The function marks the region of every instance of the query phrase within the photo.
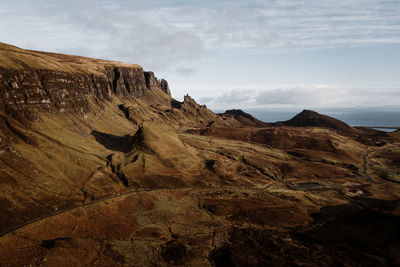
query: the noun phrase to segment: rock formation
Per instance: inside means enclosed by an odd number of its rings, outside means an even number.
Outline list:
[[[144,72],[146,83],[147,88],[151,90],[158,89],[159,89],[165,92],[166,94],[171,95],[169,87],[167,81],[163,79],[159,80],[155,77],[153,72]]]
[[[0,109],[8,114],[28,114],[35,109],[42,109],[57,112],[88,112],[88,97],[95,99],[110,99],[114,96],[119,97],[140,97],[144,95],[146,90],[161,90],[170,96],[168,84],[165,80],[159,80],[155,77],[153,72],[145,72],[140,66],[102,60],[93,60],[87,58],[70,56],[67,64],[63,55],[24,50],[2,44],[0,51],[0,59],[11,61],[12,64],[0,64]],[[32,62],[34,57],[46,57],[46,62]],[[81,67],[85,64],[90,66],[87,69]],[[95,68],[91,69],[90,64],[95,64]],[[66,64],[65,68],[60,68],[62,64]]]

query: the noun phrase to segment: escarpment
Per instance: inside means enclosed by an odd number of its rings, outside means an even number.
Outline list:
[[[171,95],[168,83],[167,81],[163,79],[159,80],[155,77],[153,72],[147,71],[149,72],[144,72],[144,75],[146,83],[147,88],[154,90],[155,89],[159,89],[165,92],[166,94]]]
[[[0,59],[6,62],[10,60],[10,64],[0,64],[0,110],[10,115],[28,116],[33,110],[47,110],[53,112],[77,112],[84,113],[89,112],[88,97],[97,100],[110,99],[114,96],[130,98],[143,96],[147,90],[161,90],[170,96],[170,91],[167,81],[157,79],[152,72],[147,72],[137,65],[101,60],[96,60],[80,57],[24,50],[3,44],[0,48]],[[43,63],[35,58],[46,57],[47,61]]]

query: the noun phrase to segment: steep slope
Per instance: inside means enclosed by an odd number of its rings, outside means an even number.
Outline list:
[[[187,95],[181,104],[170,97],[168,83],[164,80],[157,80],[152,72],[146,72],[138,65],[33,51],[28,51],[2,44],[0,57],[5,60],[0,71],[0,180],[5,186],[0,189],[0,201],[3,205],[0,227],[1,231],[34,218],[132,188],[138,187],[163,186],[172,187],[194,182],[192,178],[200,172],[188,167],[194,164],[199,170],[201,162],[196,153],[180,141],[176,132],[181,126],[192,127],[211,124],[222,125],[236,125],[234,120],[224,120],[196,102]],[[133,138],[140,126],[145,137],[141,148],[133,147]]]
[[[75,56],[69,56],[57,54],[23,50],[12,46],[0,44],[0,110],[12,116],[19,117],[31,118],[33,110],[38,109],[53,112],[74,112],[87,113],[89,108],[87,97],[94,99],[109,99],[113,96],[124,97],[139,97],[144,95],[146,90],[162,90],[170,96],[168,84],[165,80],[157,80],[152,72],[144,72],[141,66],[133,64],[93,59]]]

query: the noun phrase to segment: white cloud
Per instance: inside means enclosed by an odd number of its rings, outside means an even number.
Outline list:
[[[398,15],[400,8],[398,1],[355,0],[351,1],[326,1],[307,0],[302,1],[218,1],[214,3],[208,2],[196,8],[191,5],[183,5],[178,8],[173,8],[169,11],[176,15],[171,17],[175,25],[184,25],[186,29],[197,31],[209,47],[219,47],[223,48],[240,47],[282,47],[288,43],[298,46],[329,47],[333,44],[340,45],[357,45],[371,42],[378,43],[400,43],[400,37],[398,33],[400,19]],[[360,39],[364,41],[356,41]]]
[[[224,93],[220,96],[215,99],[215,102],[219,103],[228,104],[246,103],[253,102],[256,95],[255,90],[247,89],[234,89],[232,90]]]
[[[215,108],[231,108],[235,107],[246,108],[260,108],[264,107],[287,108],[319,108],[323,107],[336,108],[370,107],[385,106],[397,106],[400,101],[400,88],[343,88],[334,86],[320,85],[306,85],[304,86],[296,86],[274,89],[271,88],[258,90],[252,89],[235,89],[224,93],[218,97],[208,101],[211,106]]]
[[[151,15],[152,9],[147,9],[143,1],[133,1],[129,3],[88,0],[63,0],[55,2],[39,1],[34,5],[27,1],[20,5],[9,5],[10,15],[0,18],[0,25],[11,19],[13,25],[0,31],[1,36],[8,36],[13,35],[17,42],[10,42],[27,48],[77,54],[138,63],[149,69],[156,71],[163,70],[179,65],[183,65],[189,61],[201,57],[204,50],[204,42],[195,32],[171,27],[167,25],[156,23]],[[161,22],[169,14],[160,14],[155,20]],[[18,16],[10,14],[12,13],[19,14]],[[25,25],[28,20],[30,25]]]
[[[176,72],[181,75],[184,76],[188,77],[194,74],[195,73],[195,69],[190,67],[178,67],[177,69],[176,67]]]
[[[212,97],[201,97],[199,100],[200,103],[202,104],[206,104],[211,102],[216,98]]]
[[[399,0],[244,0],[205,0],[201,1],[161,0],[57,0],[19,0],[3,0],[0,12],[0,35],[3,41],[26,48],[89,56],[137,63],[169,80],[173,94],[179,97],[187,92],[199,98],[201,103],[220,108],[271,106],[311,107],[316,106],[344,107],[376,105],[398,105],[400,101],[397,88],[384,90],[363,88],[351,88],[352,84],[366,84],[395,86],[400,84],[394,73],[399,63],[373,62],[382,51],[376,50],[370,64],[381,67],[386,76],[379,74],[376,68],[355,67],[343,75],[340,65],[362,62],[365,57],[357,56],[349,60],[337,53],[342,62],[331,56],[325,58],[332,66],[326,66],[310,57],[291,58],[293,50],[312,50],[328,48],[390,44],[400,45],[400,7]],[[347,86],[290,85],[286,86],[245,86],[249,83],[325,83],[341,83],[344,79]],[[363,74],[362,78],[346,79],[345,75],[354,75],[355,71]],[[220,88],[218,84],[235,83],[227,88]],[[275,56],[289,51],[287,58]],[[181,83],[181,90],[177,90],[177,83]]]
[[[240,49],[256,48],[263,49],[281,47],[325,48],[335,46],[345,46],[375,44],[400,44],[400,5],[398,1],[354,0],[307,0],[299,1],[277,0],[217,1],[205,0],[200,3],[189,1],[143,0],[125,1],[86,0],[34,1],[22,0],[17,4],[10,0],[4,0],[2,4],[0,23],[2,27],[0,34],[8,40],[14,39],[10,35],[14,35],[18,43],[36,46],[31,48],[56,50],[60,52],[67,51],[76,47],[85,47],[80,51],[85,55],[111,58],[136,62],[154,70],[175,69],[185,63],[196,61],[208,51],[231,48]]]

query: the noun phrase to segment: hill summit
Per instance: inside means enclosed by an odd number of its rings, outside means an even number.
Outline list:
[[[259,120],[250,114],[243,111],[244,110],[238,109],[230,109],[232,110],[227,110],[223,113],[220,114],[220,115],[228,117],[232,117],[239,121],[242,125],[246,126],[259,127],[265,127],[269,125],[269,124],[260,120]]]
[[[298,127],[322,127],[327,128],[338,131],[344,133],[354,133],[355,129],[344,122],[329,116],[320,114],[320,113],[310,110],[304,110],[290,119],[286,121],[278,122],[280,125]]]

